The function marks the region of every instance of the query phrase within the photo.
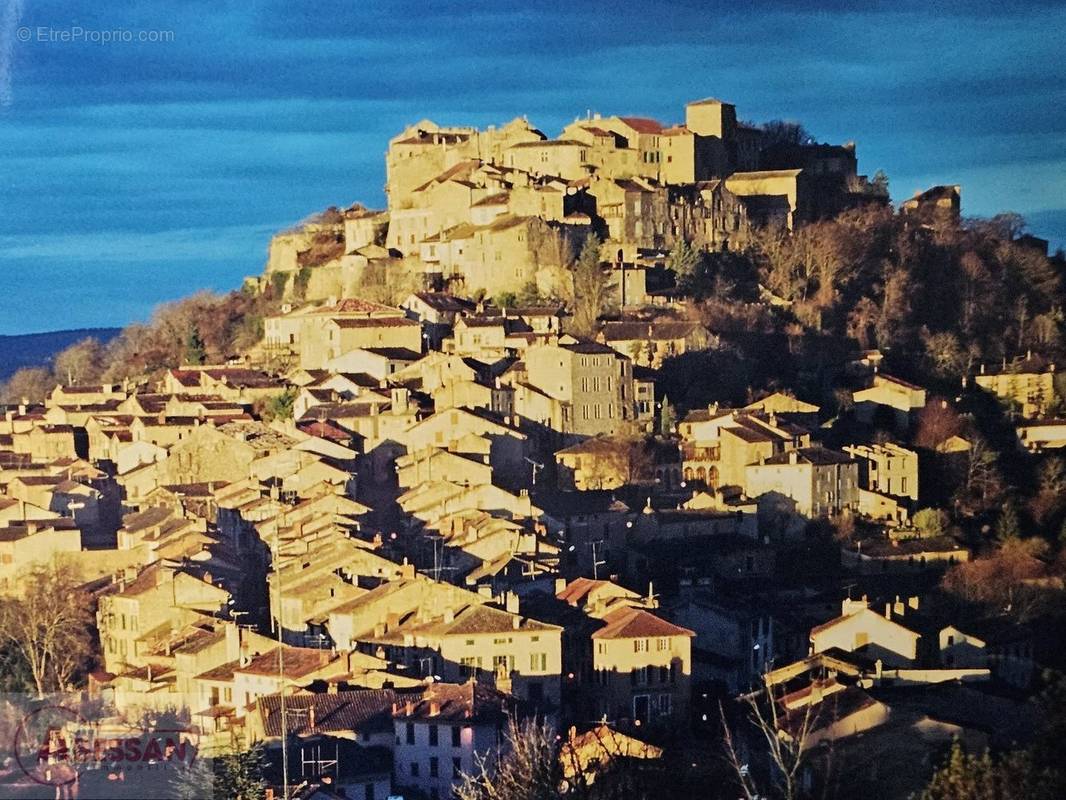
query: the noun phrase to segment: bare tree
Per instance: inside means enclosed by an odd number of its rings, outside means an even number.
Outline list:
[[[18,403],[24,399],[33,402],[41,402],[54,387],[55,383],[49,370],[38,367],[28,367],[17,370],[3,386],[3,398],[6,403]]]
[[[795,800],[801,796],[803,771],[810,759],[811,736],[816,726],[819,705],[812,701],[807,703],[801,712],[785,717],[779,699],[774,696],[773,687],[767,679],[764,690],[742,696],[741,702],[746,711],[745,718],[754,734],[755,740],[764,743],[769,765],[769,775],[757,776],[739,748],[726,716],[724,708],[720,706],[725,756],[745,800],[760,800],[770,797],[779,797],[783,800]],[[760,778],[765,784],[760,787]]]
[[[7,643],[25,664],[38,697],[43,697],[46,692],[67,690],[76,676],[86,665],[92,653],[91,628],[93,624],[89,598],[78,587],[78,583],[72,571],[67,567],[54,566],[35,569],[20,581],[21,596],[5,599],[0,605],[0,641]]]
[[[54,363],[54,372],[57,381],[63,382],[67,385],[74,385],[97,379],[101,373],[104,353],[104,349],[97,339],[90,337],[81,340],[71,345],[56,355]]]
[[[590,234],[584,243],[572,270],[573,290],[572,306],[574,331],[580,336],[589,337],[595,335],[599,317],[606,309],[610,292],[609,283],[609,273],[603,267],[600,260],[600,241],[594,234]]]
[[[976,434],[971,437],[971,445],[967,453],[966,469],[963,485],[956,500],[964,509],[973,512],[984,510],[997,499],[1003,487],[1002,477],[997,467],[998,455],[981,435]]]
[[[462,781],[455,791],[458,800],[555,800],[566,795],[567,786],[557,752],[556,736],[553,729],[547,723],[530,720],[519,722],[511,717],[508,726],[505,743],[501,751],[477,756],[473,771],[462,776]]]

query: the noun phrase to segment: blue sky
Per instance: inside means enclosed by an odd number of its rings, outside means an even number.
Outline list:
[[[799,119],[822,141],[857,141],[861,172],[887,171],[895,200],[934,183],[962,183],[965,214],[986,216],[1005,209],[1025,214],[1034,233],[1066,244],[1066,62],[1061,51],[1066,9],[1055,3],[869,3],[821,2],[714,2],[484,1],[227,2],[191,0],[131,3],[0,0],[0,262],[7,290],[0,294],[0,334],[122,323],[147,317],[156,304],[202,288],[229,289],[262,269],[269,234],[331,204],[382,204],[386,140],[405,125],[427,116],[443,123],[498,124],[522,114],[551,135],[586,110],[682,120],[684,101],[712,95],[732,102],[743,120]],[[76,30],[129,32],[133,42],[61,41]],[[164,31],[169,41],[138,42],[141,31]]]

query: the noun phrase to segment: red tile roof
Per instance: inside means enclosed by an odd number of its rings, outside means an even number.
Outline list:
[[[600,587],[608,585],[608,581],[595,580],[585,577],[580,577],[568,583],[562,591],[557,593],[556,598],[572,605],[576,605],[591,592]]]
[[[631,128],[635,130],[639,133],[648,134],[660,134],[663,130],[663,125],[654,119],[639,117],[620,117],[619,119]]]
[[[591,635],[593,639],[641,638],[687,636],[692,637],[696,635],[693,631],[670,623],[641,608],[623,608],[606,615],[603,619],[605,625]]]

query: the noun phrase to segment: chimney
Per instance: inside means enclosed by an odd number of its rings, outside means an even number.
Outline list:
[[[392,410],[393,414],[401,414],[406,412],[409,404],[409,390],[402,387],[394,387],[390,393]]]
[[[429,706],[429,716],[434,717],[438,716],[440,713],[440,705],[439,701],[435,699],[431,699]]]
[[[237,624],[226,624],[224,629],[226,653],[227,660],[234,660],[238,654],[240,649],[241,630]]]
[[[519,613],[519,606],[520,604],[518,595],[515,593],[510,591],[505,594],[505,607],[507,612],[516,615]]]
[[[454,622],[455,617],[453,608],[448,607],[444,612],[443,616],[443,620],[445,624],[450,624]]]
[[[405,703],[404,712],[405,716],[412,716],[414,712],[414,702],[408,699]]]
[[[980,368],[980,374],[985,374],[985,367],[984,363],[981,363]]]
[[[893,607],[893,613],[898,617],[903,617],[905,614],[905,605],[897,594]]]
[[[566,579],[561,577],[556,577],[554,584],[556,597],[560,594],[565,590],[567,583]]]
[[[794,465],[798,463],[798,454],[795,450],[789,451],[789,464]]]
[[[309,730],[314,730],[316,721],[315,706],[313,700],[309,705],[309,715],[308,726]]]
[[[892,603],[885,603],[885,617],[888,621],[892,619]]]
[[[521,622],[521,617],[516,613],[511,617],[512,623],[512,629],[517,630],[520,628]]]
[[[907,599],[907,604],[910,609],[917,611],[919,608],[919,596],[912,596]]]

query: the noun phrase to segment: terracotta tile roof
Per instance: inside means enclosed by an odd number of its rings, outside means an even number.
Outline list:
[[[393,706],[399,695],[392,689],[344,691],[333,694],[306,694],[286,695],[285,702],[289,734],[301,736],[335,732],[391,731],[393,727],[392,716]],[[280,695],[272,694],[257,698],[256,706],[263,722],[264,732],[267,737],[276,738],[281,736]]]
[[[323,307],[320,311],[328,313],[376,313],[391,312],[397,314],[401,314],[400,310],[390,306],[358,298],[346,298],[331,306]]]
[[[332,318],[332,323],[343,329],[375,328],[384,327],[405,327],[418,326],[419,322],[402,317],[347,318]]]
[[[424,303],[437,311],[458,312],[467,311],[475,308],[475,304],[471,301],[466,299],[442,292],[419,292],[414,295]]]
[[[915,384],[893,376],[883,373],[878,373],[875,377],[875,387],[879,381],[882,382],[895,384],[911,390],[920,390],[924,391],[924,387]]]
[[[429,685],[420,697],[397,698],[402,701],[393,717],[399,720],[416,720],[469,725],[475,722],[502,721],[517,708],[518,702],[513,696],[502,693],[488,686],[471,681],[463,684],[434,683]]]
[[[790,463],[792,452],[795,452],[798,463],[819,466],[849,463],[854,461],[853,457],[840,452],[817,446],[801,448],[795,451],[781,453],[766,459],[764,463],[772,465],[782,465]]]
[[[509,194],[506,192],[499,192],[485,197],[473,204],[473,207],[481,207],[495,205],[507,205],[509,198]]]
[[[556,594],[556,598],[575,606],[590,593],[596,589],[605,586],[610,585],[610,581],[600,580],[596,580],[584,577],[580,577],[570,582],[561,592]]]
[[[683,339],[703,327],[698,322],[690,321],[667,321],[663,322],[608,322],[604,324],[603,330],[605,338],[609,341],[646,340],[668,340]]]
[[[603,617],[605,625],[591,635],[593,639],[644,638],[684,636],[694,637],[695,633],[690,630],[670,623],[642,609],[630,607],[619,609]]]
[[[329,650],[284,646],[283,658],[284,673],[287,678],[300,678],[318,670],[330,663],[335,658]],[[236,667],[235,672],[265,675],[278,675],[278,648],[269,651],[255,657],[246,665]]]
[[[200,372],[193,370],[184,370],[172,369],[169,374],[182,385],[191,387],[200,385]]]
[[[398,347],[366,347],[361,349],[366,352],[392,360],[401,361],[417,361],[422,358],[422,354],[408,348]]]
[[[305,422],[302,418],[297,424],[298,428],[304,432],[312,436],[323,439],[336,442],[350,442],[354,435],[339,426],[326,420],[321,420],[317,419]]]
[[[620,120],[628,126],[639,133],[648,134],[660,134],[663,130],[663,125],[659,122],[651,118],[635,117],[619,117]]]
[[[597,342],[589,341],[579,341],[571,344],[561,344],[558,346],[573,353],[584,354],[599,354],[616,356],[620,358],[625,358],[613,349]]]

